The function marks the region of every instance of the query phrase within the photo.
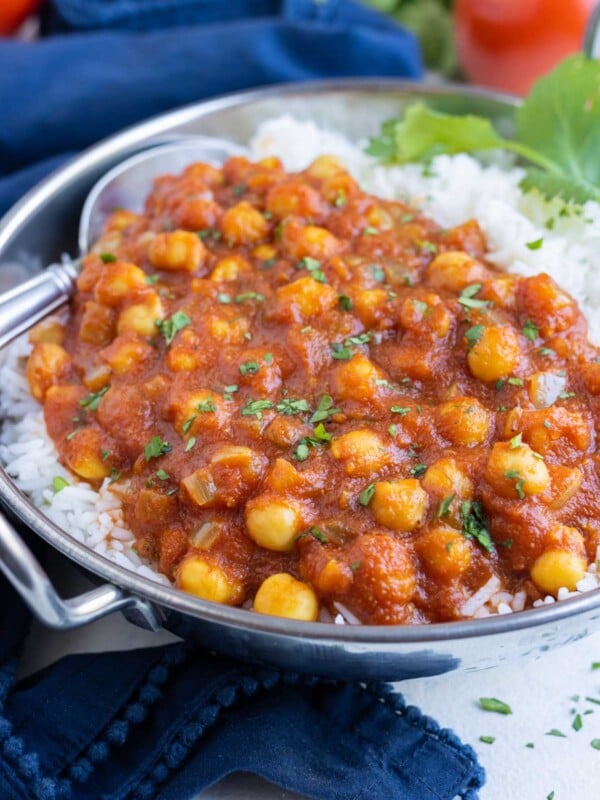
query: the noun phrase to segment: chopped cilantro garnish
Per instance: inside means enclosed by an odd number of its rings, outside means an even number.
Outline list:
[[[596,738],[596,739],[591,740],[590,744],[592,748],[597,749],[595,750],[600,750],[600,738]]]
[[[210,228],[206,228],[197,232],[197,236],[202,240],[209,238],[216,240],[218,240],[222,237],[222,233],[218,229]]]
[[[108,450],[103,450],[101,453],[101,457],[102,461],[106,461],[112,454],[112,451]]]
[[[525,481],[519,472],[514,470],[509,470],[504,472],[504,477],[510,480],[516,480],[515,489],[520,500],[525,499],[525,494],[523,488]]]
[[[538,338],[539,334],[539,329],[537,325],[533,322],[531,320],[527,320],[524,325],[522,331],[524,336],[529,340],[533,342]]]
[[[482,743],[490,744],[490,745],[494,743],[495,741],[495,737],[491,736],[480,736],[479,739]]]
[[[155,275],[147,275],[145,278],[145,283],[152,286],[156,284],[157,283],[159,278],[158,274],[153,274]]]
[[[379,233],[378,229],[372,226],[366,226],[363,230],[362,235],[364,236],[375,235]]]
[[[353,562],[350,566],[351,566],[351,569],[354,574],[360,569],[361,565],[361,561],[358,560]]]
[[[445,517],[449,515],[451,505],[455,498],[455,493],[442,499],[437,512],[436,517],[439,518]]]
[[[541,356],[546,357],[554,356],[556,352],[552,349],[547,347],[542,347],[539,352]]]
[[[190,438],[186,444],[186,446],[184,450],[184,452],[188,452],[189,451],[193,448],[196,443],[196,437],[190,437]]]
[[[332,358],[336,360],[348,360],[352,358],[352,352],[350,348],[346,346],[339,343],[331,343]]]
[[[512,710],[509,705],[502,701],[495,698],[489,698],[483,697],[479,699],[480,706],[483,710],[506,715],[512,714]]]
[[[257,302],[264,302],[265,296],[262,294],[255,291],[249,291],[244,293],[242,293],[235,296],[234,301],[236,304],[240,304],[246,301],[254,300]]]
[[[216,406],[214,401],[210,397],[206,397],[196,406],[196,410],[201,413],[216,413]]]
[[[239,371],[242,376],[250,375],[254,375],[258,373],[260,366],[257,362],[253,361],[241,363],[239,367]]]
[[[390,436],[395,437],[397,434],[398,430],[398,426],[395,424],[391,424],[388,428],[388,432]]]
[[[536,240],[532,241],[526,243],[526,246],[528,249],[533,251],[538,250],[542,247],[544,239],[543,240],[543,237]]]
[[[198,415],[194,415],[184,421],[181,427],[182,427],[182,432],[187,433],[196,419]]]
[[[546,732],[545,735],[548,736],[553,736],[563,738],[567,738],[565,734],[561,731],[557,729],[550,729],[552,730]]]
[[[321,268],[321,262],[311,257],[304,257],[297,263],[296,267],[299,269],[305,268],[310,274],[313,279],[321,283],[328,283],[325,275]]]
[[[581,715],[578,713],[575,717],[572,723],[572,727],[575,732],[579,732],[583,726]]]
[[[327,442],[331,441],[332,435],[325,428],[323,422],[319,422],[314,429],[315,438],[320,442]]]
[[[262,412],[272,408],[274,404],[270,401],[265,399],[259,399],[255,400],[249,400],[245,407],[241,411],[242,416],[255,416],[258,420],[262,419]]]
[[[145,459],[148,463],[152,458],[157,458],[168,453],[172,450],[172,445],[167,442],[160,436],[153,436],[149,444],[146,444],[144,449]]]
[[[114,466],[111,468],[110,479],[109,483],[112,484],[120,479],[122,475],[122,472],[117,470]]]
[[[457,301],[466,308],[473,309],[481,309],[485,308],[490,304],[489,301],[478,299],[474,296],[482,289],[482,283],[476,283],[468,286],[462,291]]]
[[[470,328],[465,332],[464,336],[467,342],[468,351],[480,340],[484,332],[485,328],[483,325],[475,325]]]
[[[337,208],[345,206],[347,202],[347,198],[346,194],[343,189],[339,188],[334,203]]]
[[[154,323],[163,336],[168,347],[169,346],[179,331],[191,324],[191,320],[185,313],[180,310],[178,310],[169,318],[162,320],[158,320]]]
[[[509,442],[510,449],[519,449],[522,445],[522,431],[520,433],[511,438]]]
[[[565,392],[563,392],[558,395],[559,400],[560,399],[569,399],[576,396],[575,392],[569,391]]]
[[[169,480],[171,476],[163,469],[158,469],[155,474],[158,478],[163,481]]]
[[[106,386],[97,392],[89,394],[86,397],[79,401],[79,405],[86,408],[91,411],[95,411],[98,409],[100,402],[102,398],[106,393],[109,390],[110,386]]]
[[[404,407],[397,405],[393,405],[390,409],[391,412],[399,415],[403,416],[411,412],[412,408],[410,407]]]
[[[427,465],[421,463],[416,465],[409,470],[410,475],[414,477],[418,478],[425,474],[427,469]]]
[[[323,544],[327,544],[328,540],[324,533],[316,526],[312,526],[309,531],[310,535],[318,541]]]
[[[266,364],[272,364],[274,359],[273,355],[271,352],[267,352],[264,356],[264,360]]]
[[[338,300],[339,306],[342,311],[351,311],[353,308],[353,303],[350,297],[346,295],[339,295]]]
[[[262,269],[268,269],[274,265],[277,261],[277,257],[273,257],[262,261],[261,268]]]
[[[523,386],[523,381],[521,378],[517,377],[512,377],[508,378],[508,384],[519,387]]]
[[[359,495],[359,502],[361,506],[367,507],[370,503],[374,495],[375,491],[375,485],[372,483],[365,488]]]
[[[116,256],[111,253],[104,253],[100,254],[100,259],[101,259],[103,263],[107,264],[108,263],[113,263],[117,261],[117,260]]]
[[[52,481],[52,486],[54,494],[59,493],[63,489],[70,485],[66,479],[61,476],[55,476]]]
[[[231,302],[231,297],[229,294],[225,293],[218,293],[217,298],[217,299],[220,304],[230,304]]]
[[[332,397],[326,394],[320,398],[317,408],[310,419],[310,423],[312,424],[326,420],[334,414],[339,413],[341,409],[334,407]]]
[[[460,515],[462,523],[462,532],[465,537],[476,541],[488,552],[494,552],[494,545],[488,530],[483,507],[479,501],[462,501],[460,509]]]
[[[275,405],[275,409],[280,413],[289,416],[297,414],[306,413],[312,411],[307,401],[303,399],[284,398]]]

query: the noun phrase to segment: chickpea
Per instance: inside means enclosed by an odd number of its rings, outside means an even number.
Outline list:
[[[256,259],[263,262],[268,261],[272,259],[277,257],[277,252],[276,248],[271,245],[267,244],[262,244],[254,248],[252,252],[252,256]]]
[[[65,338],[65,326],[55,317],[51,316],[44,319],[31,329],[28,336],[29,342],[34,345],[42,342],[62,345]]]
[[[206,330],[209,337],[216,341],[223,343],[238,344],[244,341],[245,335],[248,331],[250,327],[250,321],[245,317],[239,316],[233,319],[225,319],[221,317],[211,316],[206,321]]]
[[[343,208],[346,204],[349,198],[355,197],[360,191],[357,183],[349,174],[342,172],[325,179],[321,186],[321,191],[324,198],[331,204]],[[378,225],[380,223],[369,220],[370,224]]]
[[[28,359],[26,367],[26,375],[31,393],[38,401],[43,402],[47,391],[52,385],[62,382],[67,378],[71,368],[71,357],[60,345],[49,342],[41,342],[35,346]]]
[[[235,245],[253,244],[268,237],[270,228],[269,223],[261,213],[246,201],[242,201],[225,212],[221,220],[221,230],[226,241]]]
[[[203,351],[201,348],[201,337],[189,327],[179,332],[176,338],[167,351],[167,364],[170,370],[174,372],[179,372],[192,371],[203,365]]]
[[[215,228],[222,209],[218,204],[209,199],[201,197],[190,197],[184,199],[179,205],[174,215],[174,221],[177,227],[193,231],[197,231],[210,228]]]
[[[317,190],[301,182],[289,182],[276,185],[269,190],[266,200],[266,208],[273,216],[279,219],[292,215],[303,217],[317,217],[323,212],[323,202]]]
[[[536,559],[530,571],[531,577],[535,584],[543,591],[556,596],[560,587],[565,587],[570,591],[574,591],[578,582],[584,577],[587,569],[587,563],[585,558],[573,552],[562,550],[548,550]]]
[[[105,264],[94,290],[95,299],[98,303],[111,308],[118,306],[127,298],[146,287],[144,271],[134,264],[116,261]]]
[[[129,306],[120,313],[117,323],[117,330],[118,334],[130,332],[146,337],[152,337],[156,334],[157,330],[156,322],[164,318],[164,309],[161,300],[156,292],[151,292],[145,297],[143,302]]]
[[[354,300],[354,306],[355,312],[365,326],[369,327],[373,327],[377,325],[382,317],[389,309],[389,299],[388,292],[383,289],[370,289],[360,291],[356,296]]]
[[[102,446],[99,432],[92,428],[81,428],[70,441],[66,459],[69,468],[78,475],[87,480],[98,481],[110,475],[110,467],[101,459]]]
[[[371,362],[369,358],[361,354],[356,354],[348,361],[341,363],[335,368],[332,379],[332,388],[334,395],[342,400],[350,400],[354,399],[366,402],[370,400],[376,392],[377,388],[376,381],[385,379],[383,373]]]
[[[101,346],[107,345],[113,338],[115,334],[115,330],[116,312],[111,309],[92,301],[85,302],[85,309],[81,321],[79,332],[79,337],[81,341]]]
[[[344,461],[344,466],[347,474],[351,476],[368,477],[374,472],[384,467],[389,461],[389,455],[381,439],[375,432],[368,430],[357,430],[344,434],[331,442],[331,453],[334,458]]]
[[[471,348],[468,353],[467,359],[470,370],[475,377],[483,381],[490,382],[505,378],[511,373],[518,364],[520,355],[518,338],[512,329],[508,328],[491,326],[484,329],[480,337]]]
[[[175,230],[177,231],[159,233],[150,243],[148,247],[148,257],[152,265],[157,269],[172,271],[181,271],[194,272],[204,263],[207,253],[205,246],[196,234],[185,230]]]
[[[511,498],[535,495],[544,491],[550,483],[550,476],[546,464],[526,443],[515,448],[508,442],[496,442],[493,447],[485,471],[485,478],[498,494],[504,497]]]
[[[488,435],[490,427],[491,416],[487,409],[475,398],[466,396],[454,398],[438,406],[435,413],[436,423],[441,434],[453,444],[471,447],[484,442]]]
[[[155,355],[155,350],[142,339],[136,335],[131,333],[127,333],[117,337],[108,347],[101,351],[101,356],[116,374],[124,374],[132,370],[138,365],[150,357]]]
[[[439,498],[448,497],[453,494],[463,499],[470,499],[473,494],[473,484],[469,477],[459,468],[455,460],[451,457],[439,459],[429,466],[422,479],[422,486],[429,493]]]
[[[267,615],[276,616],[305,621],[317,621],[319,612],[319,604],[316,594],[309,585],[296,579],[287,573],[279,573],[270,576],[262,583],[254,599],[254,611]]]
[[[471,563],[472,555],[471,546],[462,534],[451,527],[440,524],[432,527],[417,540],[416,547],[418,553],[425,565],[426,570],[436,578],[442,579],[447,578],[457,578],[468,569]]]
[[[290,500],[280,500],[271,496],[263,495],[251,499],[246,505],[245,513],[247,530],[250,537],[260,546],[270,550],[285,552],[289,551],[293,548],[295,539],[300,531],[302,524],[302,511],[298,503]]]
[[[329,155],[322,155],[315,159],[308,168],[307,173],[312,176],[322,180],[332,177],[339,173],[344,173],[346,168],[343,162],[335,156]]]
[[[177,586],[187,592],[203,599],[222,604],[236,605],[242,602],[244,593],[244,588],[242,583],[222,567],[205,556],[192,555],[185,558],[180,564],[176,572],[176,580]]]
[[[210,280],[228,282],[235,281],[243,274],[248,274],[252,269],[250,263],[240,256],[235,254],[223,258],[218,261],[210,276]]]
[[[305,257],[310,257],[320,261],[326,261],[338,253],[341,248],[341,242],[325,228],[312,225],[304,226],[294,220],[283,226],[282,235],[282,244],[286,253],[292,260],[297,261]]]
[[[176,395],[167,407],[167,413],[171,415],[174,421],[174,426],[181,436],[186,439],[202,430],[222,428],[229,416],[229,412],[226,402],[221,395],[206,389],[200,389],[193,392],[184,392]]]
[[[392,481],[378,482],[374,484],[374,494],[369,507],[378,523],[396,531],[408,532],[414,530],[423,521],[427,508],[427,495],[416,478]]]
[[[436,289],[443,289],[458,293],[471,284],[485,280],[488,276],[488,272],[482,264],[463,251],[446,251],[438,254],[427,267],[426,277],[430,285]]]
[[[400,321],[403,327],[408,330],[416,332],[419,337],[428,336],[428,338],[443,338],[448,334],[452,321],[450,314],[438,295],[432,294],[427,294],[419,301],[414,298],[408,298],[404,301],[400,310]]]
[[[290,310],[299,320],[321,315],[335,306],[338,301],[337,292],[329,285],[320,283],[311,277],[307,276],[279,288],[276,292],[278,306]]]
[[[524,279],[522,299],[524,311],[538,327],[540,335],[544,338],[548,338],[569,329],[575,324],[578,314],[577,308],[572,298],[560,288],[552,278],[544,273]]]

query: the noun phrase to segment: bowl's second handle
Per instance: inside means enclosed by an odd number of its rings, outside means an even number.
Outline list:
[[[60,597],[37,560],[12,526],[0,511],[0,570],[14,587],[39,621],[50,628],[65,630],[81,626],[118,611],[122,611],[137,624],[150,630],[157,630],[161,628],[160,612],[151,604],[111,584],[106,584],[76,597],[64,600]]]

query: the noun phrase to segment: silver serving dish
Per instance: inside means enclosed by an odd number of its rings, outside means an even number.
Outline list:
[[[596,631],[600,617],[600,590],[530,611],[470,621],[411,627],[356,626],[295,622],[210,603],[155,583],[114,564],[78,542],[43,516],[0,468],[0,500],[12,520],[27,527],[90,573],[102,585],[87,594],[68,600],[61,600],[38,563],[11,526],[0,523],[0,566],[41,621],[57,629],[77,626],[118,610],[138,624],[151,629],[165,627],[185,637],[193,637],[206,646],[241,659],[264,661],[291,670],[341,678],[370,679],[397,679],[437,674],[457,669],[471,670],[484,669],[516,656],[534,656]],[[128,129],[84,152],[32,190],[0,221],[0,277],[15,263],[39,267],[57,260],[63,252],[77,253],[77,225],[82,204],[93,183],[115,164],[145,148],[197,134],[215,136],[245,145],[262,119],[286,113],[332,127],[355,139],[377,133],[381,121],[401,113],[410,103],[420,100],[439,110],[486,115],[507,132],[511,127],[516,101],[510,97],[464,88],[434,88],[388,80],[352,80],[280,86],[223,97],[182,108]]]

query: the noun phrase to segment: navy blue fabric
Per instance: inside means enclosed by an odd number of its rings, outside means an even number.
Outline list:
[[[0,216],[28,189],[60,163],[60,159],[128,125],[174,107],[216,95],[267,84],[339,76],[392,76],[416,79],[423,74],[418,46],[411,34],[351,0],[345,2],[300,0],[267,3],[263,0],[235,0],[234,7],[249,9],[245,17],[223,21],[214,20],[218,5],[227,16],[230,2],[187,0],[56,0],[56,5],[75,20],[96,27],[109,22],[133,26],[137,18],[146,20],[143,33],[120,29],[53,35],[33,44],[0,39]],[[194,24],[184,27],[151,29],[150,9],[155,6],[161,11],[168,9],[172,26],[189,10]],[[278,16],[251,15],[255,8],[264,13],[269,5],[280,10]]]
[[[14,682],[30,617],[17,595],[0,576],[0,799],[5,800],[186,800],[231,772],[254,772],[283,787],[322,800],[452,800],[456,795],[474,800],[484,775],[472,750],[380,684],[354,685],[284,674],[271,669],[238,663],[187,645],[114,653],[70,656],[22,682]],[[45,15],[44,30],[52,34],[33,45],[0,39],[0,215],[27,190],[76,151],[125,126],[153,114],[212,95],[269,83],[346,75],[386,75],[419,78],[422,69],[417,46],[411,35],[352,0],[55,0]]]

